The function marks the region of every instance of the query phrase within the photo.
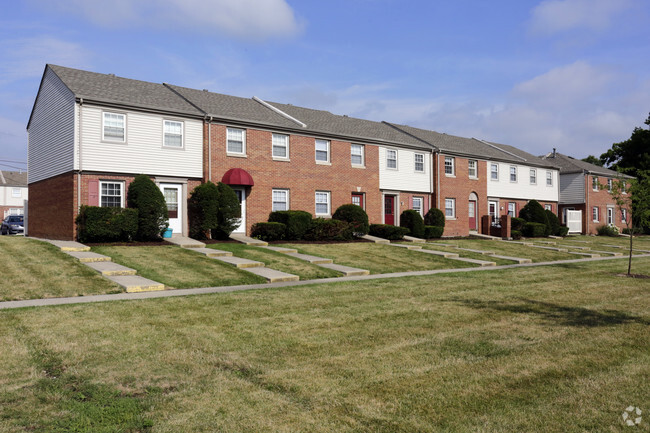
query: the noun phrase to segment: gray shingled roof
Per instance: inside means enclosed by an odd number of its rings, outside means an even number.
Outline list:
[[[27,182],[27,172],[7,171],[2,170],[0,173],[0,181],[5,180],[2,184],[4,186],[27,187],[28,183]]]
[[[539,157],[524,151],[516,147],[504,144],[497,143],[491,142],[486,142],[504,151],[514,155],[515,157],[510,156],[509,161],[514,162],[523,162],[527,165],[555,168],[555,165]]]
[[[622,176],[626,178],[633,178],[630,176],[621,174],[613,170],[573,158],[573,157],[561,154],[556,152],[554,156],[552,152],[541,157],[542,158],[560,169],[560,174],[579,173],[586,172],[591,174],[595,174],[612,177]]]
[[[54,65],[47,65],[62,81],[72,92],[76,97],[91,101],[163,111],[167,111],[190,115],[201,116],[205,114],[177,95],[165,85],[119,77],[112,74],[103,74],[75,69]]]

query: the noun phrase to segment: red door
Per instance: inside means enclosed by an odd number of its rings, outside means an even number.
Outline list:
[[[384,196],[384,218],[385,224],[390,225],[394,225],[395,221],[394,220],[394,196]]]
[[[469,229],[473,231],[474,230],[476,230],[476,201],[470,200],[469,203],[468,209],[469,225]]]
[[[352,196],[351,200],[352,204],[354,204],[359,206],[362,208],[364,207],[363,196],[363,194],[359,194],[353,193]]]

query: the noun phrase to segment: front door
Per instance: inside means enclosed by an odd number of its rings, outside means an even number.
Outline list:
[[[498,206],[499,206],[497,201],[489,201],[489,215],[492,216],[492,225],[498,225],[499,223]]]
[[[476,201],[470,199],[468,209],[469,225],[469,229],[470,231],[474,231],[477,229],[476,224]]]
[[[234,233],[241,233],[245,234],[246,230],[246,198],[245,189],[241,188],[233,187],[233,189],[238,198],[240,203],[241,213],[241,221],[239,226],[234,231]]]
[[[168,210],[169,228],[171,228],[173,233],[177,233],[182,234],[183,222],[182,218],[183,214],[182,203],[181,196],[182,198],[182,185],[178,184],[167,184],[161,183],[160,188],[165,198]]]
[[[384,223],[388,225],[395,225],[394,210],[394,196],[388,195],[384,197]]]

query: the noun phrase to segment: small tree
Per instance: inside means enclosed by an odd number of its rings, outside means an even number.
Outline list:
[[[424,220],[425,225],[430,226],[436,226],[444,228],[446,220],[444,213],[439,209],[434,207],[430,209],[425,215]]]
[[[212,229],[212,237],[218,239],[228,239],[230,235],[241,223],[241,206],[238,198],[235,192],[229,185],[219,182],[217,185],[219,200],[217,216],[217,227]]]
[[[545,211],[541,204],[535,200],[531,200],[520,210],[519,217],[524,219],[528,222],[540,223],[545,225],[547,229],[546,232],[547,237],[551,232],[551,227],[549,222]]]
[[[137,176],[129,185],[127,197],[127,206],[138,210],[138,229],[135,238],[142,241],[152,240],[156,240],[160,239],[161,234],[168,226],[168,211],[165,198],[159,188],[147,175],[142,174]]]
[[[332,219],[344,221],[351,223],[355,234],[362,235],[368,234],[369,228],[369,222],[367,214],[360,206],[353,204],[344,204],[337,209],[332,216]]]
[[[410,209],[402,212],[400,219],[400,226],[404,227],[409,229],[412,236],[419,238],[424,238],[425,232],[425,227],[423,219],[419,212],[415,210]]]
[[[188,200],[188,209],[190,236],[195,239],[207,239],[211,230],[218,227],[219,191],[217,186],[213,183],[209,181],[195,187]]]

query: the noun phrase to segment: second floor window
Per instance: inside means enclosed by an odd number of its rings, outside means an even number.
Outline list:
[[[241,129],[231,128],[227,128],[227,152],[237,154],[245,154],[245,131]]]
[[[126,119],[124,114],[107,112],[103,112],[103,139],[105,140],[123,142],[125,141],[125,129]]]
[[[315,158],[317,162],[329,162],[329,156],[330,142],[326,140],[315,139]]]
[[[553,186],[553,178],[552,173],[551,171],[547,171],[546,174],[546,185],[549,186]]]
[[[608,191],[611,192],[612,190],[613,185],[613,181],[612,179],[608,179],[607,181]]]
[[[360,165],[358,166],[364,165],[364,149],[363,145],[352,144],[351,147],[351,164],[354,165]]]
[[[452,176],[455,174],[454,159],[453,157],[445,157],[444,165],[445,169],[445,174],[448,175]]]
[[[414,156],[415,160],[415,165],[414,170],[417,172],[424,172],[424,154],[417,154],[417,152]]]
[[[536,169],[530,169],[530,184],[532,185],[536,184]]]
[[[599,184],[598,177],[594,176],[592,178],[592,187],[593,191],[598,191],[599,187]]]
[[[510,182],[517,182],[517,167],[515,166],[510,166]]]
[[[183,122],[164,120],[164,146],[173,147],[183,147]]]
[[[491,163],[490,168],[490,174],[491,180],[497,180],[498,182],[499,177],[498,164],[494,163]]]
[[[478,177],[477,172],[477,161],[475,160],[469,160],[468,163],[468,174],[470,178],[476,178]]]
[[[386,152],[386,164],[387,168],[392,169],[397,169],[397,151],[395,150],[387,149]]]
[[[273,133],[272,136],[272,156],[276,158],[282,158],[284,159],[289,158],[289,136],[282,134],[277,134]]]

